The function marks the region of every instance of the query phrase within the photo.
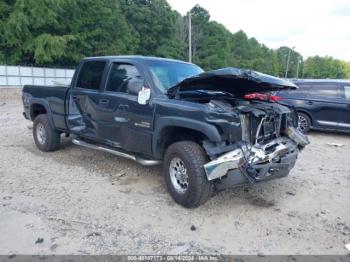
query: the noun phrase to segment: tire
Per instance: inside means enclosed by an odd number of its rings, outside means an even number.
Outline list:
[[[311,120],[309,116],[303,113],[299,112],[298,113],[298,130],[302,132],[302,133],[306,133],[310,131],[311,125]]]
[[[187,208],[194,208],[203,204],[212,196],[213,188],[213,183],[207,180],[203,165],[208,162],[206,154],[201,146],[191,141],[183,141],[181,142],[177,142],[169,146],[165,154],[163,166],[163,171],[167,188],[175,202]]]
[[[36,145],[38,149],[44,152],[48,152],[57,150],[59,148],[60,144],[60,133],[55,130],[50,123],[47,115],[46,114],[42,114],[37,116],[34,120],[33,129],[33,137]]]

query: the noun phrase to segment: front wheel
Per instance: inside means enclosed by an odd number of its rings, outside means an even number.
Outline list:
[[[202,147],[196,143],[189,141],[181,141],[173,144],[167,149],[164,160],[164,165],[163,169],[166,185],[170,194],[175,202],[187,208],[194,208],[203,204],[211,197],[213,186],[211,182],[207,180],[203,165],[209,161]]]

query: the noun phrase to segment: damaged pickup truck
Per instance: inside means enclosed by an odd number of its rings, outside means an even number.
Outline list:
[[[297,88],[293,83],[254,71],[228,68],[205,72],[196,65],[176,60],[137,56],[88,57],[79,64],[69,87],[55,86],[24,86],[23,91],[24,117],[34,122],[33,135],[35,143],[41,151],[53,151],[59,148],[61,135],[72,136],[73,144],[107,152],[133,160],[143,165],[149,166],[163,163],[163,170],[167,188],[174,200],[185,207],[196,207],[204,203],[217,191],[229,187],[258,182],[286,176],[294,166],[299,153],[309,142],[306,136],[297,131],[297,116],[295,110],[281,104],[278,97],[271,94],[275,91]]]

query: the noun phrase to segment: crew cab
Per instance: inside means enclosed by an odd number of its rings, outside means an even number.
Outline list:
[[[277,97],[270,94],[270,92],[297,88],[293,83],[274,77],[253,71],[234,68],[227,68],[206,72],[196,65],[176,60],[138,56],[87,57],[78,66],[69,87],[55,86],[54,87],[26,85],[23,90],[24,117],[34,122],[33,135],[35,143],[39,150],[46,152],[59,149],[61,135],[72,136],[72,142],[77,145],[100,150],[131,159],[145,166],[163,164],[163,171],[167,188],[174,200],[185,207],[191,208],[197,207],[205,202],[217,191],[229,187],[258,182],[286,176],[295,164],[299,151],[309,143],[307,137],[297,130],[297,116],[294,109],[280,104]]]

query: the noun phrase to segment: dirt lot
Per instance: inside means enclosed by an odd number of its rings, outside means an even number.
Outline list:
[[[27,128],[28,123],[21,115],[22,109],[19,90],[0,90],[0,254],[166,254],[195,253],[256,254],[347,254],[344,244],[350,243],[350,136],[327,133],[310,133],[311,145],[302,152],[295,168],[288,177],[249,187],[226,190],[201,207],[193,210],[188,210],[176,205],[166,191],[160,168],[144,168],[133,162],[104,153],[78,147],[72,144],[68,139],[64,139],[61,150],[51,153],[42,153],[35,147],[32,137],[32,130]],[[330,146],[326,143],[342,143],[341,147]],[[193,224],[196,230],[190,230]]]

